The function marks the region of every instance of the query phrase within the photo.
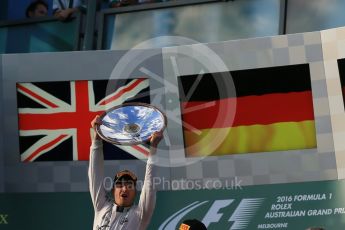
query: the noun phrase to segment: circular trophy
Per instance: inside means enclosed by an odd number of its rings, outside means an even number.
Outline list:
[[[153,133],[161,131],[166,127],[166,116],[157,108],[151,105],[142,103],[127,103],[112,108],[104,113],[101,117],[101,124],[96,126],[96,130],[99,136],[106,141],[113,144],[122,145],[134,145],[143,143],[148,141]]]

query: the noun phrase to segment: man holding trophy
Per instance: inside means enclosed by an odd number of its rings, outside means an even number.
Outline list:
[[[104,179],[104,160],[102,144],[102,139],[112,142],[112,138],[107,138],[105,133],[110,126],[108,124],[111,119],[107,118],[111,112],[102,116],[96,116],[91,124],[95,131],[90,151],[90,159],[88,175],[89,177],[89,187],[95,213],[93,227],[94,230],[123,229],[133,230],[138,229],[146,229],[149,224],[155,207],[156,197],[156,192],[153,183],[153,179],[155,175],[156,167],[154,164],[157,146],[162,138],[162,131],[165,125],[159,130],[150,128],[152,132],[146,141],[150,141],[150,151],[146,166],[146,170],[145,177],[138,205],[134,204],[136,193],[136,183],[137,179],[136,175],[128,170],[124,170],[119,172],[115,175],[113,188],[112,192],[115,200],[107,198],[105,189],[103,185]],[[132,135],[134,139],[138,140],[139,134]],[[145,132],[143,129],[144,125],[140,125],[141,133]],[[116,139],[115,143],[119,144],[122,140]],[[126,130],[127,122],[121,130]],[[119,114],[118,110],[113,114]],[[137,125],[138,122],[129,125],[133,126],[133,124]],[[114,124],[118,124],[117,120]]]

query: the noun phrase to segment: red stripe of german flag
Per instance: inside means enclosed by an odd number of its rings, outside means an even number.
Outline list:
[[[312,95],[310,91],[303,92],[280,94],[271,94],[259,96],[249,96],[237,98],[228,98],[206,103],[204,102],[188,102],[182,103],[182,107],[183,121],[187,123],[191,126],[197,129],[233,127],[246,125],[263,124],[270,124],[278,122],[314,120],[312,101]],[[232,112],[229,110],[237,110],[233,120],[229,115]],[[196,110],[192,108],[200,108]]]

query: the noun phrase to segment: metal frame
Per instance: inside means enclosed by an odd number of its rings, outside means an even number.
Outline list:
[[[75,18],[76,16],[76,21],[78,29],[74,32],[76,33],[74,44],[75,44],[73,49],[76,51],[77,50],[79,50],[81,38],[81,30],[82,24],[81,26],[82,19],[81,21],[82,13],[78,12],[77,14],[76,12]]]
[[[82,45],[82,50],[92,50],[93,48],[94,35],[95,27],[95,23],[97,7],[97,1],[88,1],[86,17],[86,23],[85,28],[84,41]]]
[[[288,0],[281,0],[280,14],[279,21],[279,35],[286,34],[287,15],[288,5]]]
[[[143,11],[159,9],[178,7],[185,6],[210,3],[224,2],[225,1],[217,0],[179,0],[177,1],[160,2],[156,3],[145,3],[145,4],[129,6],[116,8],[106,9],[102,11],[101,10],[98,29],[97,48],[98,50],[102,50],[103,40],[103,33],[105,17],[108,15],[126,13],[131,13],[139,11]]]
[[[15,20],[10,20],[0,21],[0,27],[12,26],[28,24],[32,24],[38,22],[53,21],[58,20],[55,17],[51,16],[42,16],[44,17],[31,18]]]

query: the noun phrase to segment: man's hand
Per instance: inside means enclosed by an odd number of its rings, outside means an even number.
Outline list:
[[[154,155],[156,152],[157,147],[160,141],[162,140],[163,136],[163,131],[159,131],[161,132],[157,132],[153,133],[150,139],[150,155]]]
[[[57,10],[54,15],[58,20],[63,21],[69,18],[73,13],[77,11],[75,8],[67,8],[69,9],[61,10]]]
[[[91,126],[94,130],[94,133],[93,140],[100,140],[100,138],[97,132],[96,131],[96,124],[99,125],[101,124],[101,120],[99,115],[94,116],[96,117],[91,121]]]

